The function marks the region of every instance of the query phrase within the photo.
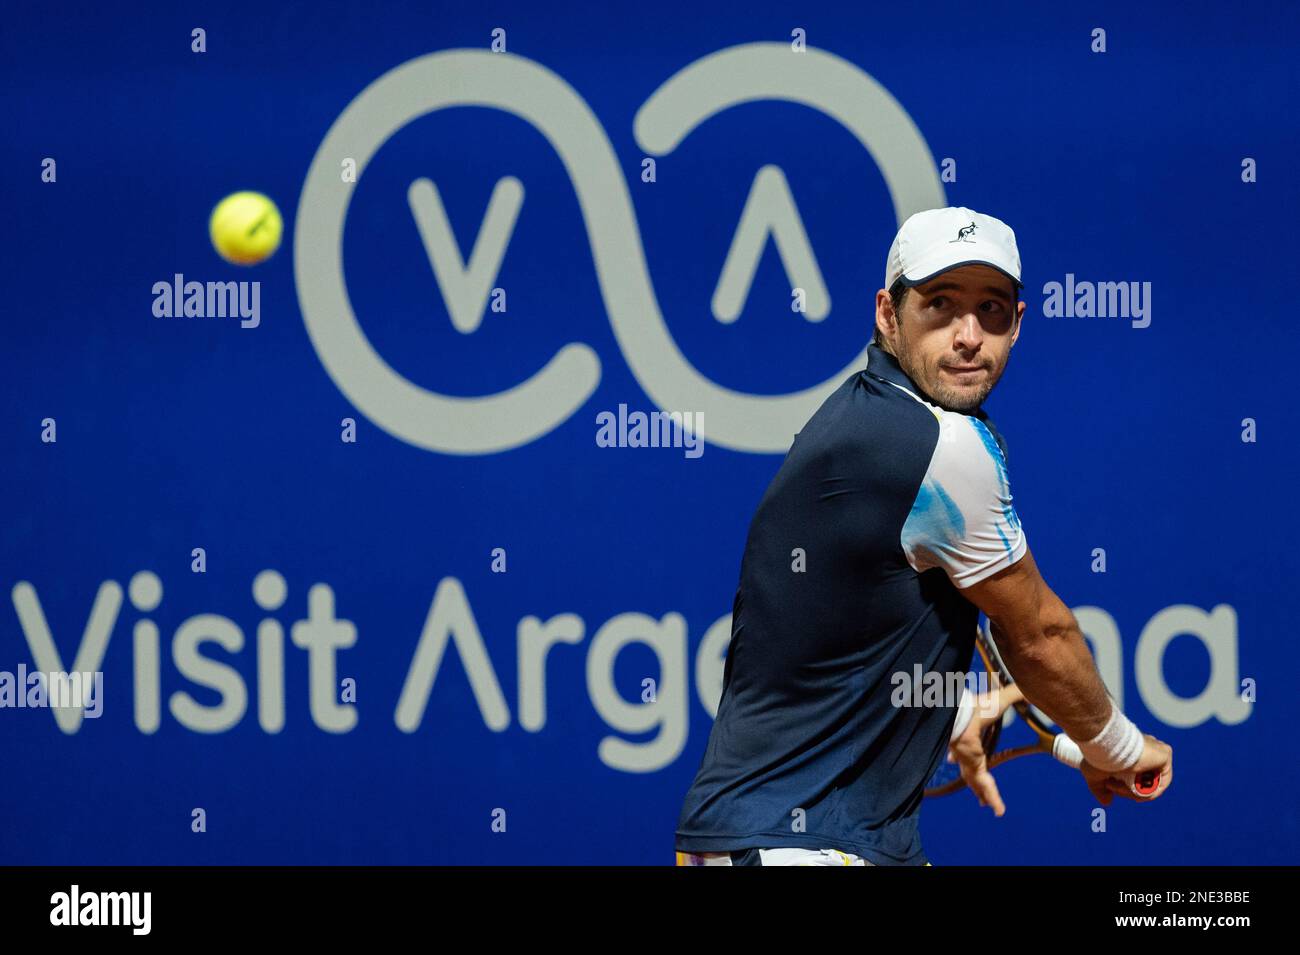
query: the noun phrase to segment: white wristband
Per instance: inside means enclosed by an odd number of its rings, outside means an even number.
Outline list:
[[[1057,760],[1078,770],[1083,760],[1083,755],[1076,743],[1064,734],[1058,734],[1054,739],[1052,753]]]
[[[950,738],[950,744],[955,741],[964,731],[970,723],[974,710],[974,703],[973,694],[967,689],[963,689],[963,694],[958,704],[956,718]]]
[[[1099,769],[1109,772],[1116,772],[1129,769],[1138,761],[1144,749],[1144,736],[1135,724],[1111,701],[1111,714],[1103,730],[1090,741],[1078,743],[1079,748],[1087,762]]]

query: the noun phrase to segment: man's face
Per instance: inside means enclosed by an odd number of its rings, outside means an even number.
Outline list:
[[[978,409],[1001,377],[1018,334],[1025,303],[1017,302],[1013,311],[1014,287],[1011,280],[990,266],[968,265],[946,271],[906,294],[902,314],[895,317],[887,290],[877,293],[877,327],[902,368],[932,403],[951,411],[971,413]]]

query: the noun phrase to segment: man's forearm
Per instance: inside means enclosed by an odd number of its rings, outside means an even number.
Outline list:
[[[1003,659],[1027,699],[1053,719],[1077,743],[1089,764],[1101,770],[1125,770],[1140,760],[1145,746],[1143,734],[1113,703],[1107,693],[1073,614],[1044,582],[1029,551],[1021,560],[965,588],[970,600],[991,619]]]
[[[1038,634],[1021,633],[1011,634],[995,621],[990,621],[994,640],[1007,666],[1027,700],[1050,717],[1068,736],[1077,741],[1091,740],[1102,731],[1111,712],[1111,702],[1083,635],[1070,611],[1062,605],[1059,624],[1040,630]]]

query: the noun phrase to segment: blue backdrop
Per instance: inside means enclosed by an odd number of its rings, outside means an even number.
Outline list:
[[[1294,580],[1295,414],[1283,387],[1296,276],[1297,16],[1289,3],[1249,7],[929,3],[923,8],[669,3],[645,5],[254,3],[121,9],[89,4],[9,9],[0,43],[4,178],[0,670],[37,667],[44,622],[65,669],[83,644],[102,647],[103,715],[61,727],[49,708],[0,708],[0,863],[671,863],[674,820],[708,737],[724,633],[748,522],[794,431],[866,346],[886,252],[902,216],[935,204],[965,205],[1006,220],[1020,239],[1029,309],[1012,363],[986,407],[1008,440],[1015,501],[1046,579],[1079,614],[1128,713],[1175,748],[1176,785],[1156,806],[1115,805],[1099,833],[1092,800],[1077,776],[1047,760],[1020,760],[999,774],[1009,814],[998,820],[964,794],[925,806],[921,831],[934,863],[1297,863],[1295,625],[1281,605]],[[240,269],[217,257],[206,232],[213,204],[240,188],[266,192],[285,214],[285,244],[267,263]],[[619,408],[702,412],[705,450],[598,447],[596,415]],[[259,320],[155,317],[153,286],[183,280],[259,282]],[[1044,316],[1050,283],[1149,282],[1149,318]],[[445,221],[466,260],[483,232],[481,289],[450,273],[438,282],[424,241]],[[343,622],[336,649],[304,649],[293,638],[314,586]],[[284,578],[286,600],[254,600],[253,580],[269,569]],[[736,320],[714,299],[734,245]],[[750,269],[742,248],[771,218],[779,228]],[[275,646],[283,646],[283,728],[275,730]],[[455,296],[472,305],[468,328],[451,322]],[[809,290],[809,311],[792,311],[791,286]]]

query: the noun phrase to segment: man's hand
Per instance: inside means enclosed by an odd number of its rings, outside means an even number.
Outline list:
[[[1115,795],[1141,802],[1147,802],[1159,797],[1172,782],[1172,748],[1147,733],[1142,754],[1137,763],[1123,774],[1116,774],[1098,769],[1085,761],[1080,768],[1090,790],[1102,806],[1110,805]],[[1133,777],[1146,772],[1158,773],[1158,787],[1151,796],[1142,796],[1133,791],[1130,784]]]
[[[982,732],[995,722],[1001,720],[1007,708],[1023,698],[1018,688],[1012,685],[993,689],[988,694],[977,694],[970,722],[960,736],[950,745],[947,761],[957,763],[962,778],[981,805],[991,808],[997,817],[1001,817],[1006,810],[993,776],[987,765],[987,759],[981,739]]]

